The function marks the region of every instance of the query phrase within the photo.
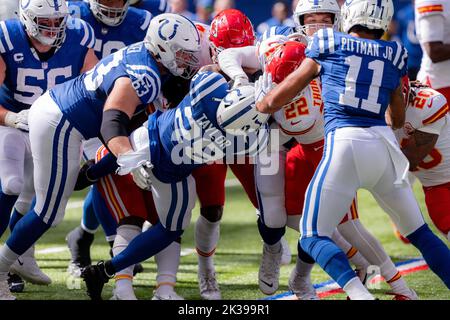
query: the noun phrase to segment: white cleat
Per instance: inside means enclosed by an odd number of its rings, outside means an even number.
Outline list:
[[[171,293],[161,294],[157,291],[159,290],[155,290],[154,295],[152,298],[152,300],[184,300],[184,298],[176,293],[175,291],[169,292]]]
[[[290,248],[288,243],[285,237],[283,236],[280,241],[282,246],[282,250],[281,265],[288,265],[291,263],[292,257]]]
[[[134,291],[131,290],[130,292],[129,290],[126,292],[119,292],[115,287],[113,291],[113,296],[109,299],[112,300],[138,300],[136,296],[135,295]]]
[[[279,279],[281,260],[282,253],[282,249],[277,253],[271,253],[268,249],[268,245],[264,243],[263,248],[263,252],[260,266],[258,276],[259,287],[262,292],[267,295],[271,295],[277,291],[279,284]]]
[[[412,289],[408,288],[409,293],[408,291],[407,293],[403,292],[401,294],[399,293],[392,292],[387,294],[394,295],[393,301],[394,300],[419,300],[419,298],[416,292]]]
[[[82,269],[79,264],[72,262],[70,262],[68,266],[67,271],[72,277],[79,278],[81,277],[81,269]]]
[[[12,295],[9,289],[9,284],[8,286],[7,280],[2,280],[4,281],[0,281],[0,300],[16,300],[16,296]]]
[[[38,266],[34,256],[34,246],[33,246],[17,259],[11,267],[9,271],[18,275],[24,279],[24,280],[33,284],[42,285],[48,285],[52,282],[51,278],[46,275]]]
[[[222,299],[221,294],[218,283],[216,279],[215,272],[212,272],[204,274],[199,273],[198,276],[200,294],[203,300],[220,300]]]
[[[300,277],[298,274],[296,269],[294,268],[291,273],[288,283],[289,290],[295,294],[299,300],[319,300],[319,299],[309,277]]]

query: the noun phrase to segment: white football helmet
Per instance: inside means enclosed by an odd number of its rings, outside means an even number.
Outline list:
[[[197,56],[201,48],[200,41],[200,36],[197,29],[192,21],[181,15],[170,13],[165,13],[154,17],[151,21],[144,41],[147,48],[154,56],[156,60],[163,64],[173,75],[189,79],[197,72],[200,66]]]
[[[66,2],[63,0],[21,0],[19,8],[19,17],[26,30],[29,35],[45,45],[56,47],[60,45],[64,41],[66,34],[66,24],[69,12]]]
[[[100,4],[100,0],[89,0],[90,8],[94,16],[100,21],[106,25],[111,26],[117,26],[121,24],[124,20],[130,5],[130,0],[123,0],[124,2],[123,7],[112,7]]]
[[[245,85],[230,91],[222,100],[219,105],[216,116],[218,123],[224,131],[235,135],[248,132],[250,130],[258,130],[262,125],[266,123],[270,115],[271,114],[264,114],[257,111],[255,101],[255,90],[253,85]]]
[[[379,29],[386,31],[392,19],[394,12],[393,0],[347,0],[343,5],[341,9],[342,27],[342,32],[348,33],[351,28],[356,25],[360,25],[372,30]]]
[[[307,35],[307,28],[313,28],[316,30],[327,27],[326,25],[315,24],[305,25],[304,22],[304,14],[321,13],[330,13],[334,15],[333,27],[337,30],[339,26],[340,10],[339,5],[336,0],[300,0],[297,5],[293,15],[294,23],[295,21],[297,31]]]

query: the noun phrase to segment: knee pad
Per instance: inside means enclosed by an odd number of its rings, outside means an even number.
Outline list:
[[[1,184],[2,192],[8,195],[20,195],[23,189],[24,185],[24,181],[23,177],[15,176],[8,176],[10,177],[6,177],[1,180]]]
[[[280,240],[283,236],[285,233],[285,227],[277,228],[273,228],[269,227],[262,222],[260,217],[257,222],[258,226],[258,229],[261,236],[265,243],[269,244],[267,245],[272,245],[280,241]]]
[[[210,206],[204,207],[200,209],[200,213],[204,218],[210,222],[216,222],[221,220],[223,213],[223,206],[219,205],[215,206]]]

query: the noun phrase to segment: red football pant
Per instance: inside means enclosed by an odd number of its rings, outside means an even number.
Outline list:
[[[302,145],[298,144],[288,151],[286,159],[285,172],[285,204],[287,215],[301,215],[303,210],[305,194],[308,186],[322,157],[323,152],[324,140],[308,145],[304,144]],[[345,216],[341,223],[343,223],[349,220],[358,219],[357,202],[355,196],[349,211]]]
[[[158,222],[158,217],[151,191],[147,191],[140,188],[135,184],[131,175],[131,174],[122,176],[114,174],[111,174],[100,179],[97,183],[98,188],[111,214],[118,224],[123,218],[132,216],[141,218],[148,221],[153,225]],[[102,146],[97,152],[97,161],[108,153],[107,149]]]
[[[431,187],[423,187],[425,195],[425,200],[429,215],[431,219],[437,228],[446,235],[450,232],[450,182],[445,184]]]
[[[227,170],[227,165],[223,164],[213,163],[213,164],[202,166],[195,170],[192,174],[196,183],[196,189],[200,204],[202,208],[213,206],[224,206],[225,198],[225,182]],[[236,164],[230,165],[230,168],[242,185],[253,205],[257,208],[256,190],[254,180],[254,164],[249,164],[247,158],[244,164]]]

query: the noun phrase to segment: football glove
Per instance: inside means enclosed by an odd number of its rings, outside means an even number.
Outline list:
[[[95,164],[95,162],[92,158],[91,160],[86,161],[82,167],[81,167],[79,172],[74,190],[77,191],[82,190],[99,181],[95,179],[91,179],[88,174],[88,170]]]
[[[4,121],[6,126],[18,129],[22,131],[27,132],[29,131],[28,122],[28,116],[29,110],[27,109],[28,110],[23,110],[17,113],[12,112],[8,111],[6,115]]]
[[[264,72],[264,73],[255,83],[255,101],[256,103],[261,101],[273,87],[272,77],[270,73],[266,72]]]

